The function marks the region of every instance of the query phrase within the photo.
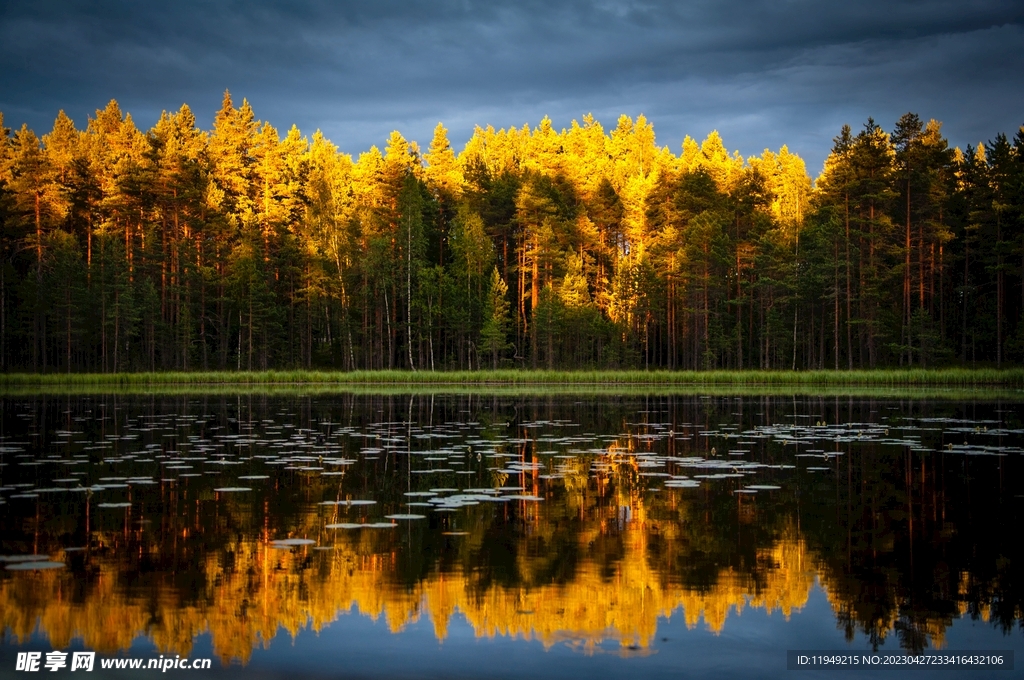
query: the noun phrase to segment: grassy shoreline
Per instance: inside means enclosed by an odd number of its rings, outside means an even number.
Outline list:
[[[965,402],[991,402],[1024,403],[1024,389],[999,386],[870,386],[762,385],[648,385],[625,384],[577,385],[528,384],[516,385],[484,384],[455,385],[451,384],[373,384],[270,383],[260,384],[75,385],[19,386],[0,386],[0,399],[94,397],[198,398],[217,397],[250,399],[257,398],[315,398],[348,395],[380,397],[401,397],[470,396],[480,398],[546,398],[677,397],[740,398],[765,397],[839,399],[919,399]]]
[[[310,385],[344,387],[349,386],[493,386],[652,386],[697,387],[721,386],[920,387],[1024,387],[1024,368],[998,369],[890,369],[845,371],[823,370],[810,371],[760,370],[728,371],[590,371],[499,370],[437,372],[396,370],[383,371],[329,372],[324,371],[200,372],[169,372],[101,374],[92,373],[48,374],[14,373],[0,374],[0,388],[65,387],[160,387]]]

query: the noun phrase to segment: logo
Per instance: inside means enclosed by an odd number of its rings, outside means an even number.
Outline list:
[[[16,671],[36,672],[43,670],[54,672],[68,667],[68,652],[53,651],[45,654],[45,662],[42,652],[18,652],[16,660]],[[95,657],[95,652],[73,652],[71,655],[70,670],[75,671],[79,670],[92,671],[94,667]]]

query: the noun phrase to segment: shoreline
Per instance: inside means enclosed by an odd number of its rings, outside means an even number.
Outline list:
[[[974,388],[985,387],[1024,388],[1024,368],[994,369],[947,368],[943,369],[888,369],[841,371],[738,370],[694,371],[581,370],[577,371],[542,370],[420,371],[397,370],[345,372],[305,370],[244,372],[220,371],[182,372],[37,374],[33,373],[0,374],[0,390],[42,388],[76,388],[99,387],[132,388],[171,387],[198,389],[206,387],[268,387],[283,388],[307,386],[330,388],[361,387],[367,388],[434,387],[477,389],[483,388],[548,387],[632,388],[797,387],[835,388],[840,387],[927,387]]]

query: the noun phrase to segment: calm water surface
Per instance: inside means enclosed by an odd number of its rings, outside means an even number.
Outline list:
[[[95,651],[98,657],[212,657],[212,670],[167,672],[221,677],[519,678],[524,677],[836,677],[844,674],[786,670],[786,649],[870,651],[1013,650],[1023,664],[1021,521],[1024,517],[1024,430],[1019,403],[797,397],[374,395],[263,396],[241,395],[38,397],[1,399],[0,537],[0,675],[14,677],[18,651]],[[1018,671],[926,671],[921,677],[1013,677]]]

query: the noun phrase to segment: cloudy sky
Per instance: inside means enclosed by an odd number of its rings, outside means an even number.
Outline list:
[[[560,128],[590,112],[609,129],[620,114],[645,114],[654,124],[659,143],[678,153],[684,134],[700,139],[716,128],[730,147],[748,155],[787,144],[807,159],[809,172],[815,176],[842,123],[858,128],[871,115],[886,129],[906,110],[941,121],[952,144],[978,143],[1002,131],[1012,135],[1024,122],[1024,4],[1018,0],[944,0],[936,2],[791,0],[630,1],[524,0],[345,1],[133,2],[21,2],[0,0],[0,109],[9,128],[25,123],[44,133],[62,107],[79,125],[113,97],[146,129],[162,111],[188,103],[207,129],[226,89],[250,101],[258,117],[284,130],[294,123],[306,134],[319,128],[343,150],[355,154],[383,141],[393,128],[426,146],[438,120],[448,126],[453,143],[460,149],[476,125],[536,125],[545,114]]]

